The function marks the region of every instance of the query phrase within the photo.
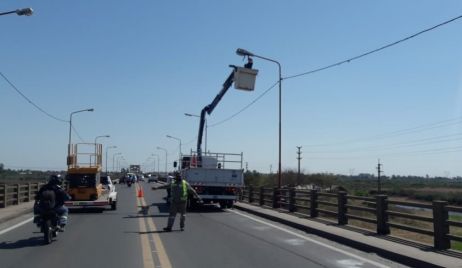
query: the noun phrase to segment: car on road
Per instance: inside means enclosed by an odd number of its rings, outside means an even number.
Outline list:
[[[158,182],[158,176],[156,175],[151,175],[148,179],[147,181],[148,183],[153,182]]]

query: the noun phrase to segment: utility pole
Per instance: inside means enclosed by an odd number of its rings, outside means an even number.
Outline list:
[[[272,174],[272,165],[270,165],[270,174]]]
[[[378,159],[378,163],[377,168],[378,174],[377,189],[377,193],[380,194],[381,194],[381,174],[383,171],[381,170],[382,164],[380,163],[380,159]]]
[[[298,157],[296,158],[298,161],[298,167],[297,180],[297,184],[300,185],[301,183],[300,165],[301,155],[302,152],[301,151],[302,146],[296,146],[297,150],[298,149],[297,153]]]
[[[248,169],[248,162],[244,163],[246,164],[246,172],[250,171]]]

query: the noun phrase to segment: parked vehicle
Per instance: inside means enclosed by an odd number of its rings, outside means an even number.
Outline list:
[[[158,176],[156,175],[153,175],[149,176],[147,181],[148,183],[153,182],[158,182]]]
[[[241,189],[244,185],[244,178],[242,166],[242,154],[216,153],[207,153],[207,155],[203,155],[200,161],[195,155],[189,156],[183,156],[182,171],[181,169],[182,176],[195,190],[204,203],[218,203],[221,208],[228,208],[233,206],[234,202],[238,199],[238,195]],[[196,200],[190,198],[189,205],[191,207],[196,205]]]

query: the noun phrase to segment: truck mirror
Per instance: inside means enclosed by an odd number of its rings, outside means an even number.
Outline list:
[[[176,168],[177,166],[177,161],[174,161],[173,163],[173,167]]]

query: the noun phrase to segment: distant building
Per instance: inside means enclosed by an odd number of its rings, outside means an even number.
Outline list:
[[[132,173],[141,173],[141,166],[139,165],[130,165],[129,167],[129,171]]]
[[[361,178],[366,179],[370,178],[374,178],[374,175],[373,174],[365,173],[362,173],[358,174],[358,177]]]

